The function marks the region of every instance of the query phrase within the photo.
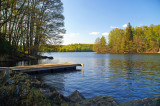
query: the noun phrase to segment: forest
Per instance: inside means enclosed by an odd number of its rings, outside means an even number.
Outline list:
[[[95,52],[103,54],[104,53],[158,53],[160,50],[160,25],[153,25],[151,24],[150,26],[132,27],[130,23],[128,23],[127,27],[124,29],[120,29],[116,28],[110,31],[108,39],[108,44],[107,42],[104,36],[103,35],[100,39],[99,37],[95,40],[95,44],[79,44],[61,45],[49,45],[41,46],[41,47],[40,51],[43,52],[91,52],[95,51]]]
[[[70,44],[68,45],[46,45],[41,47],[40,51],[43,52],[93,52],[93,44]]]
[[[65,33],[64,24],[63,7],[61,0],[1,0],[0,5],[0,51],[1,55],[4,54],[14,55],[18,53],[25,53],[28,55],[33,55],[35,56],[39,50],[41,45],[50,44],[51,42],[55,44],[60,44],[63,37],[59,34]]]
[[[156,53],[160,52],[160,25],[152,25],[152,24],[149,26],[134,27],[133,28],[129,22],[127,26],[125,29],[122,29],[116,28],[110,31],[109,36],[109,41],[107,45],[103,37],[101,39],[99,38],[96,39],[94,47],[95,48],[94,51],[96,51],[98,53]],[[105,50],[104,48],[105,45]]]

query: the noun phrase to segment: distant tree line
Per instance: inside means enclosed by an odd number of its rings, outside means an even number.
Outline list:
[[[93,52],[93,44],[72,44],[68,45],[49,45],[41,46],[41,47],[40,51],[43,52]]]
[[[93,49],[98,53],[102,53],[99,51],[102,51],[112,53],[155,53],[160,52],[160,25],[150,25],[149,27],[147,26],[136,27],[134,28],[128,23],[127,27],[124,29],[120,29],[116,28],[110,31],[109,36],[109,42],[104,51],[104,48],[102,46],[98,48],[99,47],[94,47],[97,49]],[[98,45],[97,40],[100,41],[98,37],[95,42],[95,46]],[[102,44],[102,41],[101,42]],[[100,43],[99,44],[100,46]]]
[[[65,33],[64,26],[64,16],[62,15],[63,9],[63,5],[61,1],[62,0],[0,0],[0,43],[1,47],[0,49],[0,53],[5,52],[5,53],[12,52],[15,50],[18,50],[22,52],[26,52],[29,55],[36,55],[39,50],[40,46],[51,42],[55,44],[57,44],[61,43],[61,39],[64,38],[58,34]],[[4,44],[11,45],[9,46],[13,48],[13,51],[9,51],[6,45]]]

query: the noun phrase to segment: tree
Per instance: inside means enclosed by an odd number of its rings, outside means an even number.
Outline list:
[[[144,36],[144,32],[142,27],[136,27],[134,31],[134,36],[133,41],[135,45],[136,49],[137,54],[138,53],[140,53],[144,52],[144,45],[143,40]]]
[[[124,52],[126,48],[125,42],[126,38],[125,40],[125,36],[124,32],[125,34],[124,30],[116,28],[117,29],[112,29],[114,30],[110,31],[109,38],[109,46],[111,49],[112,47],[111,52],[118,53]]]
[[[106,42],[106,40],[104,36],[102,36],[100,40],[100,49],[101,53],[105,53],[106,51],[106,45],[107,47]]]
[[[100,47],[101,49],[100,44],[100,38],[98,37],[95,41],[95,43],[93,47],[93,49],[96,53],[100,53]]]
[[[8,41],[10,45],[15,47],[15,49],[19,50],[19,51],[28,53],[28,55],[37,55],[38,50],[39,52],[39,47],[42,45],[52,43],[56,44],[60,44],[63,37],[63,36],[59,34],[65,33],[64,24],[63,7],[61,0],[1,0],[0,5],[0,16],[1,14],[0,21],[0,39],[4,39]]]
[[[154,29],[153,29],[155,33],[155,37],[159,51],[160,53],[160,25],[158,25],[154,26]]]
[[[160,25],[152,25],[152,23],[149,27],[147,26],[138,27],[132,28],[130,24],[131,23],[129,23],[126,29],[119,29],[117,28],[110,31],[109,38],[109,46],[112,53],[141,53],[145,52],[156,53],[160,51]]]
[[[132,41],[133,39],[132,27],[129,22],[126,28],[126,40],[128,41]]]
[[[97,53],[106,53],[106,47],[107,49],[106,40],[104,36],[102,36],[100,40],[99,36],[95,41],[95,45],[94,43],[93,50]]]

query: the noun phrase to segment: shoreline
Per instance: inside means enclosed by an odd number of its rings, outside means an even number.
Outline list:
[[[0,76],[1,85],[0,94],[2,97],[1,96],[0,100],[6,99],[11,97],[9,97],[8,96],[11,96],[12,99],[7,100],[8,102],[3,101],[2,104],[3,105],[9,104],[11,100],[14,104],[18,104],[22,102],[23,104],[24,100],[21,101],[20,95],[22,95],[24,89],[21,89],[21,87],[26,86],[28,90],[26,91],[28,92],[32,92],[33,94],[38,91],[39,92],[37,96],[36,94],[36,97],[32,96],[30,97],[35,98],[32,100],[31,98],[30,104],[34,104],[36,101],[36,105],[37,104],[41,103],[41,105],[48,104],[52,105],[51,106],[55,105],[70,106],[77,106],[75,105],[82,106],[156,106],[160,105],[160,96],[156,97],[150,97],[141,99],[137,99],[121,103],[119,102],[111,96],[105,95],[101,95],[89,98],[86,99],[80,92],[76,90],[71,94],[69,96],[65,96],[61,94],[53,87],[43,83],[43,81],[42,81],[37,78],[33,78],[33,76],[26,74],[13,72],[8,70],[9,71],[4,70],[4,71],[0,73],[4,77]],[[2,96],[3,93],[4,92],[3,89],[8,92],[11,92],[15,93],[16,97],[11,93],[7,94],[7,98],[5,96],[6,94]],[[40,102],[39,100],[42,96],[43,98]],[[25,98],[28,95],[24,94],[23,94]],[[7,89],[4,87],[11,88],[13,89]],[[20,100],[19,102],[16,102],[17,99]],[[18,85],[16,85],[16,83],[18,80]],[[25,83],[29,83],[29,86],[28,84],[26,85]],[[12,96],[14,96],[15,99],[14,100]],[[16,92],[13,92],[14,90],[14,88]],[[34,91],[31,90],[35,89],[34,90]]]
[[[27,61],[32,60],[45,59],[55,59],[53,57],[45,56],[38,55],[36,56],[30,56],[26,55],[22,56],[16,56],[6,55],[2,55],[4,56],[0,56],[0,62],[12,62],[16,61],[14,62],[21,61]]]
[[[45,56],[38,55],[36,56],[20,55],[19,56],[7,55],[0,55],[0,62],[11,62],[26,61],[34,60],[43,59],[55,59],[53,57]],[[99,54],[160,54],[160,52],[155,53],[149,52],[145,52],[143,53],[96,53]],[[53,52],[56,53],[72,53],[72,52]],[[46,53],[53,53],[51,52],[43,52]],[[74,53],[76,52],[73,52],[73,54]],[[77,53],[79,53],[78,51]]]

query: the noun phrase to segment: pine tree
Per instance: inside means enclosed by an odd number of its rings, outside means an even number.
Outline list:
[[[129,22],[126,29],[126,40],[130,41],[134,40],[133,39],[132,27]]]

